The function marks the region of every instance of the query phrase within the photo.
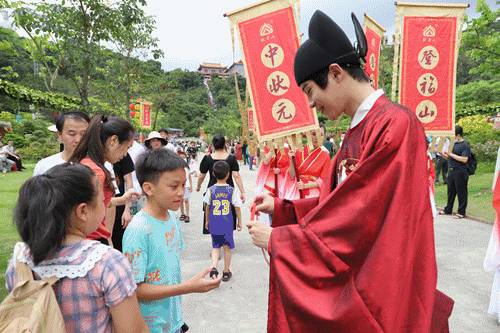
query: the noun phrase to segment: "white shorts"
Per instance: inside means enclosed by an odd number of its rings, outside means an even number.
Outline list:
[[[191,191],[190,193],[189,188],[185,188],[184,195],[184,200],[188,200],[190,197]]]

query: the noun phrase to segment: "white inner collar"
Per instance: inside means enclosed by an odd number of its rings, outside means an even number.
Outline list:
[[[369,95],[360,105],[356,111],[354,116],[351,121],[350,128],[352,128],[356,126],[364,119],[375,103],[378,98],[384,94],[383,90],[382,89],[378,89]]]

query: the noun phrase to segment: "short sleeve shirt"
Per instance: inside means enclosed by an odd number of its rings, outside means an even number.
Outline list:
[[[209,177],[210,177],[209,181],[208,188],[215,184],[216,180],[212,173],[214,163],[222,160],[215,160],[209,155],[205,155],[202,160],[200,164],[200,172],[204,174],[209,173]],[[224,160],[229,164],[231,172],[227,181],[228,184],[232,187],[234,187],[234,184],[232,176],[232,172],[239,172],[239,164],[234,155],[230,155]]]
[[[123,252],[131,263],[134,279],[137,284],[142,283],[157,285],[175,285],[181,283],[181,276],[180,257],[184,244],[179,222],[174,212],[169,211],[169,219],[165,221],[158,220],[142,210],[134,216],[125,232],[123,239]],[[154,301],[140,302],[141,312],[152,333],[175,333],[183,324],[180,295]]]
[[[136,287],[129,262],[120,252],[96,241],[84,240],[77,243],[63,246],[59,249],[48,259],[33,267],[28,264],[35,272],[36,277],[36,270],[53,266],[57,266],[59,272],[64,271],[66,266],[70,270],[79,267],[84,270],[90,268],[84,276],[72,278],[63,277],[55,284],[54,291],[64,319],[67,333],[83,333],[87,332],[106,333],[111,333],[113,325],[109,308],[118,305],[127,298],[134,295]],[[12,259],[6,273],[6,281],[9,292],[14,288],[15,270]],[[94,262],[93,266],[89,266],[89,262]]]
[[[469,144],[465,141],[460,141],[462,142],[457,142],[454,144],[452,152],[457,155],[459,156],[466,157],[470,158],[471,154],[470,148]],[[450,168],[454,168],[466,170],[467,164],[465,163],[460,162],[450,157],[449,162],[449,166]]]
[[[115,175],[118,187],[120,194],[123,194],[125,191],[124,176],[128,174],[133,172],[135,169],[134,163],[130,155],[127,152],[127,155],[121,160],[113,165],[113,168]]]
[[[34,169],[33,176],[35,176],[40,175],[45,173],[54,166],[66,163],[66,162],[62,157],[62,152],[55,154],[45,158],[37,162]]]
[[[98,177],[100,186],[103,186],[104,196],[104,202],[106,209],[109,205],[111,200],[114,195],[113,191],[110,187],[105,185],[105,172],[94,162],[88,157],[86,157],[80,161],[80,163],[89,167],[95,174]],[[87,236],[89,239],[109,238],[111,234],[107,229],[105,225],[105,220],[104,218],[96,231]]]

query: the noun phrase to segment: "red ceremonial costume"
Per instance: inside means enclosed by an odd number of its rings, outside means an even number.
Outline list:
[[[321,189],[320,197],[293,201],[276,199],[272,223],[273,229],[269,243],[270,273],[268,332],[414,333],[447,332],[447,319],[451,312],[452,301],[436,290],[437,273],[435,255],[433,224],[429,195],[425,136],[422,125],[411,111],[390,102],[385,96],[380,96],[361,122],[347,132],[341,149],[330,165],[329,172]]]

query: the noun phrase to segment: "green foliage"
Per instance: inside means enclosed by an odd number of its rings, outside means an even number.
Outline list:
[[[226,107],[210,112],[210,113],[203,127],[204,131],[208,134],[208,137],[212,137],[216,134],[221,134],[228,137],[232,138],[239,137],[241,133],[241,121],[237,109],[231,109]]]
[[[492,80],[487,81],[485,80],[479,80],[458,86],[456,92],[456,110],[457,118],[459,119],[465,116],[477,115],[494,115],[500,110],[500,81]]]
[[[481,79],[489,79],[498,80],[500,76],[500,66],[498,66],[498,60],[500,56],[500,8],[493,10],[490,8],[485,0],[477,0],[476,11],[482,15],[467,22],[467,27],[462,36],[462,40],[461,51],[465,57],[470,58],[464,62],[469,69],[468,74],[474,75]]]
[[[478,161],[479,162],[496,161],[497,158],[498,148],[500,144],[500,141],[488,141],[481,143],[471,143],[471,148],[475,155]]]
[[[464,135],[470,143],[478,143],[491,141],[495,141],[500,142],[500,131],[495,131],[491,123],[487,122],[487,117],[479,115],[471,116],[464,117],[458,121],[458,125],[462,127],[464,131]]]

